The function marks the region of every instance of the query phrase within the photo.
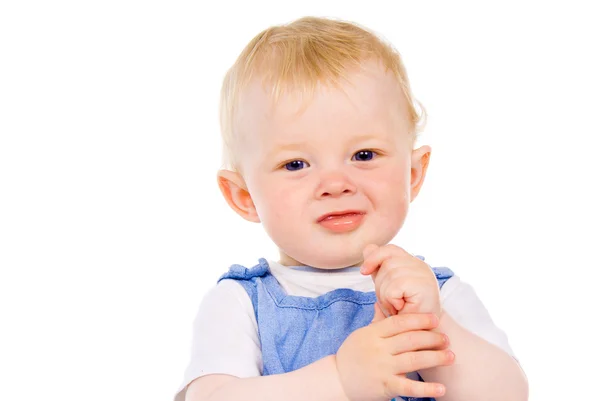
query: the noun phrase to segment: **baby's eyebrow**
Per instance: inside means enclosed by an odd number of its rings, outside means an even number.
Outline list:
[[[271,149],[268,152],[266,157],[269,158],[273,157],[281,152],[288,151],[304,151],[308,149],[314,148],[316,147],[307,142],[282,142],[280,143],[275,143]],[[389,138],[383,135],[379,135],[375,133],[370,133],[366,134],[361,134],[351,137],[348,142],[349,145],[352,146],[358,143],[375,140],[380,143],[389,141]]]
[[[295,151],[307,149],[310,146],[306,143],[302,142],[294,142],[290,143],[283,143],[275,144],[270,150],[267,154],[267,158],[271,157],[281,152],[286,151]]]
[[[281,150],[295,150],[306,147],[307,145],[306,143],[300,142],[297,142],[293,143],[285,143],[275,144],[275,145],[273,149],[278,151]]]
[[[383,140],[387,139],[380,136],[382,135],[378,135],[374,133],[369,133],[371,134],[363,134],[353,137],[350,141],[351,144],[370,140]]]

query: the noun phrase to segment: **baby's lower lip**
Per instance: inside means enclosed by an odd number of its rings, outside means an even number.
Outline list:
[[[346,213],[348,214],[336,215],[331,215],[326,217],[319,222],[320,225],[329,230],[335,232],[346,232],[351,231],[357,228],[361,223],[364,217],[364,213]]]

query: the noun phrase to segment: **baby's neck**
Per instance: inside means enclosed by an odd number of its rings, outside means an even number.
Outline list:
[[[280,252],[280,258],[278,262],[280,265],[288,267],[309,267],[315,269],[327,271],[328,270],[335,270],[361,266],[362,260],[358,263],[348,266],[343,266],[332,268],[328,268],[316,266],[311,266],[303,263],[297,260],[282,252]]]

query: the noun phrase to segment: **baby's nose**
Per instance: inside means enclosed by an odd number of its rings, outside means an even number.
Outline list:
[[[356,188],[354,184],[347,175],[340,173],[330,173],[322,177],[316,192],[316,197],[318,198],[337,197],[352,194],[356,192]]]

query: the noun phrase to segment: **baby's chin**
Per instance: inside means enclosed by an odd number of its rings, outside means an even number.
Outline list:
[[[293,256],[289,255],[284,252],[281,252],[281,263],[285,265],[299,265],[308,266],[320,269],[328,270],[332,270],[355,266],[359,266],[362,262],[362,250],[358,251],[350,252],[347,251],[338,253],[336,252],[302,252]]]
[[[382,246],[392,240],[396,232],[387,227],[383,227],[383,229],[372,232],[368,230],[357,230],[351,233],[337,236],[325,235],[314,235],[309,241],[291,241],[286,237],[287,242],[281,241],[278,245],[282,264],[291,266],[301,265],[330,270],[356,266],[360,266],[363,261],[363,251],[368,244],[374,244]]]

